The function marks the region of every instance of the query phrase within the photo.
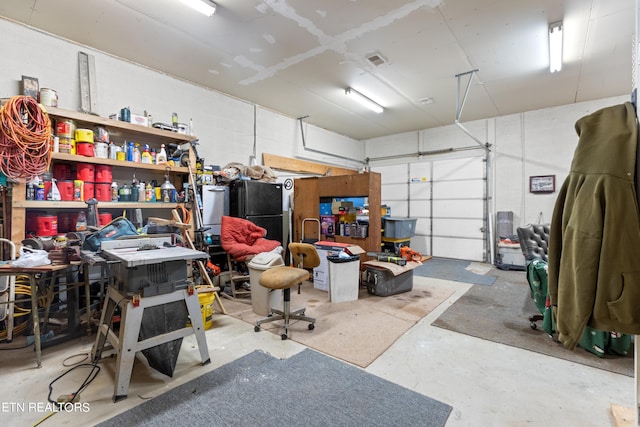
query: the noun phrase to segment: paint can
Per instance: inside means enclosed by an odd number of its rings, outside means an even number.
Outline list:
[[[76,153],[76,143],[75,139],[64,137],[59,137],[59,152],[62,153],[71,154],[75,155]]]
[[[52,89],[45,88],[40,89],[39,101],[41,105],[51,107],[57,107],[58,103],[58,96],[56,91]]]
[[[76,125],[74,121],[70,119],[61,119],[56,122],[56,135],[61,138],[67,138],[71,139],[75,138]]]
[[[78,142],[94,143],[94,134],[93,130],[87,129],[76,129],[75,132],[75,140]]]

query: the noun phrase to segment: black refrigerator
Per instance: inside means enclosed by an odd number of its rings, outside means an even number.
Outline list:
[[[282,184],[272,183],[250,180],[240,180],[231,182],[229,196],[229,215],[246,219],[267,230],[267,239],[280,241],[283,247],[285,239],[283,231],[283,201]]]

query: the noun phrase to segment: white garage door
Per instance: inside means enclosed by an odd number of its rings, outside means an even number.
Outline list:
[[[416,251],[434,256],[477,261],[488,261],[488,256],[485,245],[487,224],[485,210],[486,174],[484,156],[459,159],[437,160],[388,166],[375,167],[374,170],[382,174],[382,202],[391,206],[391,215],[395,217],[408,217],[417,219],[415,236],[411,240],[411,247]]]

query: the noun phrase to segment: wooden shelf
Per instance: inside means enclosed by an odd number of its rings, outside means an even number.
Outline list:
[[[130,123],[74,111],[60,109],[53,107],[45,107],[46,110],[50,117],[74,120],[78,128],[89,126],[90,127],[97,125],[104,126],[108,130],[111,137],[115,136],[120,138],[131,139],[137,142],[153,141],[153,143],[170,143],[172,142],[180,144],[198,139],[192,135],[188,135]],[[110,139],[115,142],[113,138]]]
[[[13,203],[14,208],[42,209],[61,208],[68,208],[83,209],[87,208],[87,204],[83,201],[46,201],[18,200]],[[177,203],[151,202],[99,202],[97,206],[100,209],[132,209],[136,208],[153,209],[171,209],[176,207]]]
[[[335,236],[334,241],[357,245],[369,252],[379,252],[381,248],[381,229],[375,224],[381,224],[381,174],[373,172],[362,174],[305,178],[295,178],[294,183],[294,210],[292,219],[294,228],[294,241],[302,241],[302,221],[307,218],[320,218],[320,198],[347,197],[368,197],[369,209],[369,235],[365,238],[357,238],[345,236]],[[321,238],[316,230],[306,230],[304,238]]]
[[[181,173],[189,173],[189,168],[180,166],[172,166],[165,164],[155,165],[157,164],[148,164],[117,160],[93,157],[89,157],[64,153],[51,153],[52,160],[56,160],[72,162],[88,163],[130,168],[151,170],[164,172],[169,167],[170,172]]]
[[[77,128],[83,128],[92,129],[96,126],[103,126],[109,134],[109,140],[118,145],[122,145],[126,142],[132,141],[141,145],[147,144],[152,148],[159,149],[163,143],[167,148],[171,145],[180,146],[196,140],[194,136],[139,125],[83,113],[65,110],[52,107],[46,107],[47,114],[54,120],[69,119],[74,121]],[[114,178],[117,172],[122,176],[133,171],[140,171],[146,178],[159,177],[168,170],[170,180],[178,188],[181,177],[190,173],[189,167],[175,166],[165,164],[157,165],[61,153],[51,153],[51,162],[73,164],[84,163],[113,166]],[[11,240],[18,245],[25,238],[25,225],[27,214],[30,210],[79,210],[88,208],[84,201],[46,201],[26,200],[26,186],[23,182],[12,186],[11,213]],[[174,209],[178,203],[148,202],[98,202],[98,209],[142,209],[146,210],[167,209]],[[189,159],[193,165],[195,158],[193,150],[189,150]]]

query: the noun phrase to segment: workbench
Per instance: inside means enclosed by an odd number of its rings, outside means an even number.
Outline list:
[[[44,316],[45,328],[48,322],[51,300],[58,277],[63,274],[70,276],[74,271],[81,273],[84,265],[82,262],[73,262],[69,264],[53,265],[47,265],[35,267],[16,267],[9,264],[0,265],[0,276],[15,276],[24,275],[29,278],[31,297],[31,315],[35,345],[37,368],[41,367],[41,337],[40,318],[38,304],[39,294],[46,295],[46,302]],[[71,331],[64,338],[68,339],[77,336],[80,329],[80,320],[78,303],[75,290],[80,286],[85,286],[86,307],[90,307],[90,294],[88,274],[84,274],[84,280],[80,282],[71,282],[67,280],[65,284],[67,291],[74,290],[67,293],[67,306],[68,320],[67,331]],[[87,333],[91,333],[91,325],[88,321]]]

